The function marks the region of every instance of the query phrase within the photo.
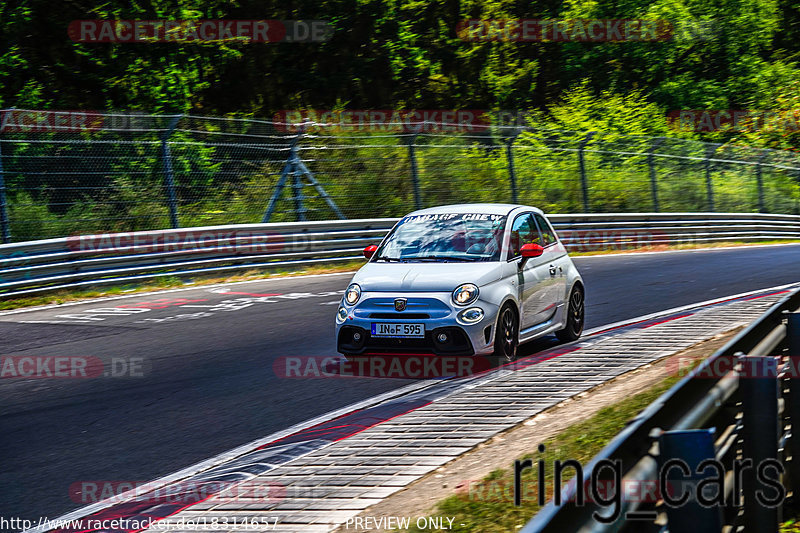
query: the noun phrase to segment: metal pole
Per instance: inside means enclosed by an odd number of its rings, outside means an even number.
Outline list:
[[[411,141],[408,146],[409,152],[409,156],[414,197],[415,209],[422,209],[422,204],[417,164],[415,150],[417,135],[415,134],[411,139]]]
[[[758,207],[759,213],[765,213],[764,189],[763,185],[762,172],[762,161],[767,157],[768,152],[764,151],[757,163],[756,168],[756,178],[758,190]]]
[[[293,178],[292,183],[293,201],[294,199],[295,210],[298,221],[306,221],[307,219],[305,214],[306,210],[303,203],[303,186],[301,176],[301,174],[296,161],[298,157],[295,153],[293,156],[294,161],[293,165],[294,169],[292,173]]]
[[[590,213],[590,205],[588,183],[586,172],[584,154],[584,149],[588,142],[592,139],[596,132],[589,132],[583,140],[579,144],[578,152],[579,160],[579,168],[582,190],[583,203],[584,213]]]
[[[787,441],[788,455],[792,458],[788,463],[788,480],[790,484],[789,488],[796,495],[800,489],[800,375],[796,374],[800,366],[800,312],[786,313],[787,321],[787,343],[789,362],[792,372],[789,372],[789,395],[787,409],[791,427],[791,436]],[[795,496],[795,502],[799,498]]]
[[[173,170],[168,142],[169,138],[174,131],[181,116],[176,116],[171,119],[167,130],[162,136],[162,141],[161,145],[165,176],[165,186],[167,194],[167,199],[170,216],[171,228],[176,229],[180,227],[178,218],[177,203]]]
[[[303,136],[305,131],[305,123],[300,128],[298,135],[293,138],[289,146],[289,154],[283,168],[275,190],[271,198],[262,220],[262,224],[269,222],[273,214],[278,201],[285,186],[288,176],[296,171],[295,163],[299,158],[295,158],[296,152],[296,147],[300,140]]]
[[[658,196],[657,179],[655,165],[654,152],[658,146],[664,142],[664,139],[660,138],[654,141],[648,153],[648,163],[652,198],[654,211],[659,213],[660,209]]]
[[[745,531],[778,531],[778,507],[768,507],[761,505],[756,497],[756,493],[771,494],[775,491],[763,483],[756,473],[760,464],[766,460],[778,460],[779,421],[778,408],[779,382],[777,378],[777,359],[769,356],[746,356],[739,359],[742,365],[742,372],[739,380],[742,402],[742,455],[744,460],[751,460],[753,467],[742,472],[742,490],[744,502],[743,526]]]
[[[0,234],[2,237],[2,243],[6,244],[11,242],[10,228],[7,211],[7,207],[6,188],[4,178],[4,172],[2,164],[2,152],[0,149]]]
[[[680,461],[688,467],[690,472],[687,476],[676,467],[668,468],[665,473],[671,489],[676,489],[673,498],[679,498],[685,493],[696,495],[699,482],[709,477],[709,469],[699,470],[699,466],[703,461],[715,459],[714,437],[715,433],[713,429],[667,431],[659,436],[659,466],[662,470],[674,460]],[[669,531],[684,531],[716,533],[722,529],[721,507],[705,507],[695,498],[690,498],[680,506],[665,504]],[[708,500],[714,500],[718,494],[701,494]],[[724,490],[721,486],[717,490]]]
[[[510,182],[512,203],[517,204],[519,203],[516,177],[513,153],[513,145],[516,135],[506,139],[506,150],[508,169]]]
[[[302,173],[309,181],[323,199],[339,219],[346,219],[346,218],[334,201],[328,194],[323,187],[316,179],[310,171],[298,156],[296,162],[298,167]]]
[[[710,212],[714,212],[715,208],[714,204],[713,189],[711,174],[711,163],[710,158],[716,151],[719,148],[720,144],[715,143],[708,146],[706,152],[706,157],[704,160],[707,195],[708,208]]]

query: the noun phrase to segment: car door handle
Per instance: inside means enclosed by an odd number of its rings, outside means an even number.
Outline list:
[[[556,268],[554,265],[550,265],[549,271],[551,276],[555,276],[556,274]]]

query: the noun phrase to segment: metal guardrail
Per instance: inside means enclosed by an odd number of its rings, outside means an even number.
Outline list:
[[[357,220],[250,224],[82,236],[0,245],[0,297],[34,294],[61,289],[95,285],[128,283],[165,275],[185,277],[251,269],[349,261],[360,259],[364,246],[379,241],[398,219],[361,219]],[[672,244],[800,239],[800,216],[745,213],[635,213],[631,214],[566,214],[549,216],[565,245],[572,251],[589,251],[609,249],[625,249]]]
[[[766,531],[777,532],[779,521],[796,515],[800,506],[800,439],[791,432],[800,422],[800,303],[799,288],[781,300],[761,317],[701,364],[630,422],[583,470],[580,489],[575,482],[566,485],[561,492],[561,505],[550,502],[522,529],[521,533],[550,532],[670,531],[675,532]],[[593,476],[606,479],[599,467],[616,461],[620,464],[621,480],[616,487],[621,495],[618,504],[601,505],[613,499],[607,493],[600,498],[578,504],[580,490],[585,494]],[[708,460],[717,460],[724,468],[724,483],[697,485],[702,481],[718,475],[714,468],[699,466]],[[780,499],[778,490],[765,482],[765,478],[778,479],[778,470],[784,471],[779,480],[789,498]],[[638,489],[657,482],[654,497],[642,498]],[[612,505],[619,509],[619,518],[605,523],[595,518],[594,513],[607,517],[614,511]],[[668,460],[678,460],[689,466],[691,473],[685,476]],[[724,496],[714,504],[699,501],[698,494],[712,500],[719,495]],[[675,504],[683,494],[691,494],[685,503]],[[763,478],[758,472],[759,465],[766,465]],[[750,460],[752,468],[740,468]],[[660,486],[662,475],[668,490]]]

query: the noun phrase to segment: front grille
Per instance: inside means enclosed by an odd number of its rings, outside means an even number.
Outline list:
[[[338,338],[338,351],[347,354],[357,355],[363,353],[375,352],[384,353],[430,353],[438,355],[473,355],[474,351],[471,343],[465,332],[459,327],[445,327],[427,331],[424,338],[391,338],[373,337],[368,330],[355,326],[344,325],[340,330]],[[439,342],[437,338],[439,333],[445,333],[449,337],[445,343]],[[359,333],[359,340],[353,339],[355,332]]]
[[[384,319],[429,319],[430,315],[427,313],[402,313],[380,312],[374,312],[369,315],[369,318]]]

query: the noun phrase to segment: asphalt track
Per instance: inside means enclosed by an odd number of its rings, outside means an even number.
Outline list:
[[[333,315],[348,274],[234,284],[221,289],[200,288],[0,315],[0,356],[94,356],[111,369],[113,360],[140,363],[133,375],[90,379],[0,379],[0,517],[53,518],[84,504],[70,498],[70,485],[83,481],[147,481],[307,419],[406,384],[412,380],[369,378],[327,379],[285,379],[276,375],[272,363],[281,356],[334,355]],[[703,300],[800,281],[800,246],[775,246],[656,254],[629,254],[575,259],[587,285],[587,329]],[[542,346],[527,346],[528,353]]]

